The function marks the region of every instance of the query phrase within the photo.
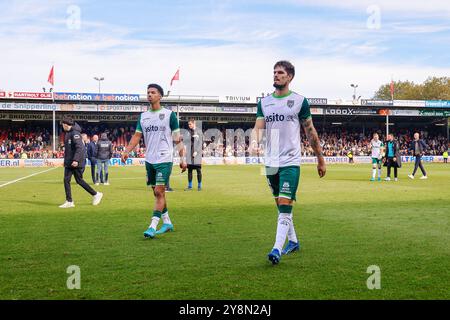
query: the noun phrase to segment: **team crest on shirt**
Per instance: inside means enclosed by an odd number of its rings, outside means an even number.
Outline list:
[[[292,108],[294,106],[295,102],[295,100],[288,100],[287,102],[287,106],[290,108]]]
[[[161,114],[160,113],[159,118],[161,121],[164,120],[165,116],[165,114]]]

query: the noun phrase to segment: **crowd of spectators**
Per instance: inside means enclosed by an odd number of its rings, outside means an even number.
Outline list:
[[[0,159],[33,159],[60,158],[64,157],[64,133],[60,131],[56,151],[52,152],[52,138],[50,129],[35,127],[31,129],[18,127],[14,128],[0,129]],[[323,150],[324,156],[346,156],[350,152],[355,156],[367,156],[371,154],[370,142],[373,132],[364,132],[355,129],[351,130],[333,129],[329,128],[324,130],[318,130],[319,136]],[[221,127],[213,135],[204,135],[203,146],[203,157],[214,157],[249,156],[249,147],[252,142],[250,137],[243,135],[239,138],[233,135],[234,143],[227,143],[227,128]],[[99,135],[106,132],[113,145],[113,156],[118,158],[130,140],[135,131],[134,126],[129,126],[105,124],[83,124],[83,131],[90,138],[95,134]],[[448,148],[446,135],[435,134],[424,131],[419,132],[429,147],[426,155],[442,155]],[[401,130],[393,133],[395,137],[400,143],[402,155],[409,155],[408,147],[414,132],[410,130]],[[313,156],[314,153],[306,137],[302,134],[302,156]],[[141,158],[145,156],[145,146],[142,139],[139,146],[129,156]],[[380,129],[379,133],[381,141],[385,141],[385,135]],[[263,156],[264,152],[262,147],[259,154]]]

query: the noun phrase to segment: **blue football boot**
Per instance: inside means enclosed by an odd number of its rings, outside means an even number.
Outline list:
[[[287,255],[291,253],[299,250],[300,249],[300,245],[299,242],[288,241],[288,242],[282,252],[283,255]]]
[[[275,265],[278,264],[281,258],[281,257],[280,253],[278,249],[274,248],[268,255],[269,262],[270,260],[274,266]]]
[[[156,235],[159,235],[164,233],[169,232],[174,230],[174,228],[172,224],[163,224],[159,230],[157,232],[156,230]]]
[[[156,230],[153,228],[148,228],[144,233],[144,237],[147,238],[154,238],[156,234]]]

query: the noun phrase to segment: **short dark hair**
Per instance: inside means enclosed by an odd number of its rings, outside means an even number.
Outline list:
[[[147,90],[150,88],[154,88],[158,90],[158,91],[162,97],[164,96],[164,92],[163,89],[160,85],[153,83],[154,84],[149,84],[147,88]]]
[[[295,69],[294,65],[290,62],[286,60],[282,60],[277,62],[276,62],[274,66],[274,70],[277,67],[282,67],[290,76],[291,74],[293,79],[295,75]]]
[[[66,124],[71,126],[74,125],[74,120],[72,116],[70,115],[64,115],[62,119],[61,124]]]

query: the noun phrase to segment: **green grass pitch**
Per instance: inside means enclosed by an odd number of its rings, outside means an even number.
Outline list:
[[[186,174],[180,175],[180,168],[174,168],[171,183],[176,191],[167,195],[169,212],[176,231],[151,239],[144,239],[143,234],[149,224],[153,206],[153,195],[145,184],[144,167],[110,167],[110,186],[95,187],[106,195],[98,207],[91,206],[91,197],[73,182],[73,194],[76,208],[63,210],[57,207],[64,202],[63,169],[59,168],[0,188],[0,299],[450,299],[450,164],[424,164],[429,173],[429,180],[410,180],[411,165],[405,165],[399,172],[400,182],[370,182],[371,165],[329,165],[326,177],[320,180],[313,165],[302,166],[298,200],[294,207],[294,222],[302,246],[301,251],[282,258],[280,265],[272,266],[266,257],[274,242],[277,218],[276,208],[265,179],[258,166],[204,166],[204,191],[183,192],[187,182]],[[0,185],[45,169],[40,168],[0,169]],[[67,266],[78,265],[81,271],[81,290],[70,290],[66,288]],[[381,268],[381,290],[368,290],[366,283],[368,277],[367,268],[375,264]],[[90,182],[90,169],[86,168],[85,179]]]

